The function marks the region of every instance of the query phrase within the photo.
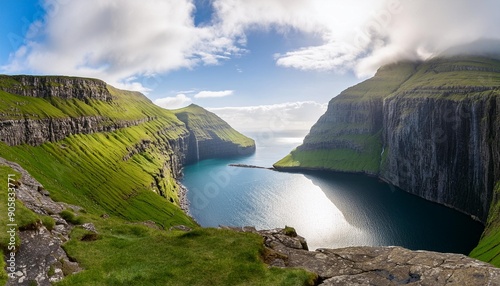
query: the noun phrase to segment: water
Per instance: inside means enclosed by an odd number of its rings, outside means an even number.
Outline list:
[[[338,174],[329,172],[285,173],[262,169],[252,169],[227,166],[231,163],[249,164],[268,167],[284,156],[301,142],[301,137],[295,137],[291,134],[284,137],[261,138],[257,134],[257,152],[252,156],[233,159],[222,159],[207,160],[188,166],[184,170],[184,185],[189,189],[188,193],[191,215],[204,227],[215,227],[219,225],[244,226],[249,225],[261,229],[289,226],[295,227],[298,233],[307,239],[310,249],[322,248],[335,248],[360,245],[373,246],[397,245],[416,250],[418,249],[467,254],[477,243],[483,229],[482,225],[463,214],[448,208],[426,201],[373,178],[361,175]]]

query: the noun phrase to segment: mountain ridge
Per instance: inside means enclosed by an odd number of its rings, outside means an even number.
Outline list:
[[[492,211],[499,202],[494,188],[500,181],[500,61],[495,59],[463,56],[459,57],[438,58],[416,63],[404,62],[381,68],[374,77],[346,90],[331,100],[327,111],[311,129],[303,144],[273,166],[279,170],[293,170],[316,169],[335,171],[364,173],[378,177],[406,191],[424,198],[456,209],[468,214],[485,223],[497,216]],[[496,257],[495,264],[500,266],[500,260]]]
[[[394,251],[389,248],[355,248],[342,250],[327,250],[334,255],[330,257],[322,252],[307,252],[302,242],[297,244],[289,227],[267,236],[265,245],[262,236],[253,232],[236,232],[231,229],[202,229],[178,208],[179,186],[175,179],[180,175],[183,165],[204,158],[198,155],[194,161],[192,141],[197,142],[197,150],[204,149],[202,141],[209,142],[218,138],[218,143],[235,141],[232,154],[241,155],[254,150],[253,141],[230,129],[215,116],[195,105],[172,112],[157,107],[139,93],[119,90],[107,85],[106,89],[112,97],[90,98],[76,94],[69,97],[61,94],[66,77],[46,77],[41,86],[40,97],[17,95],[2,90],[4,76],[0,78],[0,157],[22,165],[24,177],[8,166],[19,166],[13,163],[0,166],[2,177],[13,174],[16,188],[30,188],[31,193],[57,201],[64,201],[66,209],[57,214],[42,204],[30,210],[30,201],[18,200],[21,238],[39,235],[49,236],[48,245],[52,239],[60,244],[71,259],[56,261],[49,257],[36,257],[48,261],[38,273],[20,274],[8,281],[4,272],[0,273],[0,281],[15,285],[49,285],[48,281],[61,279],[61,270],[65,276],[60,285],[133,285],[137,284],[192,285],[327,285],[336,282],[351,283],[360,279],[376,279],[389,283],[396,278],[425,281],[418,272],[401,275],[400,262],[408,258],[419,256],[418,252],[398,249],[397,253],[404,253],[395,264],[382,262],[381,266],[367,262],[364,267],[377,267],[360,276],[359,269],[348,263],[352,254],[357,257]],[[450,271],[475,285],[481,285],[499,275],[497,269],[470,259],[461,264],[453,263],[433,272],[436,277],[449,277]],[[442,259],[443,254],[427,253],[428,261],[415,261],[405,264],[421,268],[424,274],[429,264]],[[28,255],[37,255],[46,251],[41,244],[30,244],[36,251],[21,248],[25,245],[20,241],[21,255],[25,261],[36,261]],[[5,235],[0,235],[0,249],[6,253]],[[74,260],[85,270],[75,275]],[[26,174],[31,175],[41,183],[26,182]],[[69,228],[71,232],[59,238],[56,233]],[[25,134],[25,139],[16,141],[12,139],[17,134]],[[23,266],[23,271],[37,271],[37,269]],[[53,122],[58,120],[63,123],[59,129]],[[448,255],[454,259],[462,260],[460,255]],[[17,81],[8,77],[8,86]],[[130,122],[129,126],[120,126],[119,122]],[[58,132],[67,128],[72,132]],[[346,259],[336,255],[340,251]],[[87,118],[98,118],[88,123]],[[281,268],[286,265],[299,268]],[[269,267],[267,263],[281,267]],[[463,267],[456,271],[452,267]]]
[[[101,80],[60,76],[8,76],[2,75],[0,80],[0,156],[19,163],[26,162],[29,171],[42,176],[52,173],[47,179],[58,186],[57,177],[85,170],[94,176],[94,179],[88,178],[90,182],[95,181],[111,188],[120,199],[111,201],[106,195],[87,188],[80,188],[87,183],[78,178],[63,189],[75,190],[77,197],[86,194],[81,200],[89,205],[100,205],[97,209],[111,213],[117,206],[130,205],[138,217],[148,217],[140,214],[145,211],[138,209],[142,202],[131,203],[140,193],[160,195],[174,205],[179,205],[178,193],[180,188],[175,180],[180,176],[183,165],[194,161],[188,161],[194,151],[189,145],[191,130],[170,111],[157,106],[140,93],[120,90],[108,85]],[[224,128],[236,134],[231,138],[222,133],[208,139],[226,141],[227,145],[236,149],[241,146],[235,139],[245,142],[248,149],[253,150],[255,146],[252,140],[237,132],[226,124]],[[113,183],[108,183],[104,174],[113,182],[112,178],[118,179],[124,175],[117,171],[123,168],[129,176],[138,180],[135,186],[116,187]],[[30,154],[36,154],[54,165],[50,170],[42,171],[45,167],[34,158],[30,158]],[[158,202],[154,202],[155,207],[161,207],[164,219],[172,212],[159,206]],[[68,196],[55,192],[53,197],[67,200]],[[127,216],[132,210],[119,209],[118,214]],[[90,203],[88,196],[94,199],[101,198],[97,203]],[[212,123],[221,124],[218,117],[214,117]],[[63,158],[74,158],[72,162],[65,162]],[[215,116],[205,111],[204,116]],[[216,156],[224,155],[221,150]],[[134,220],[135,214],[128,218]],[[187,225],[189,220],[182,219]],[[200,150],[205,151],[203,144]],[[72,201],[76,204],[79,199]]]

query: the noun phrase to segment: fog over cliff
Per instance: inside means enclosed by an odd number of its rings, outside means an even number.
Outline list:
[[[382,65],[405,59],[425,59],[442,53],[452,47],[472,43],[480,39],[500,39],[500,18],[497,14],[500,9],[500,2],[493,0],[474,1],[470,0],[413,1],[409,0],[358,0],[345,2],[328,0],[213,0],[210,5],[202,1],[187,0],[171,1],[145,0],[140,5],[134,0],[114,1],[82,0],[69,1],[55,0],[42,0],[45,14],[41,20],[33,22],[24,36],[23,44],[11,54],[10,61],[2,66],[1,71],[10,73],[31,71],[41,73],[66,74],[96,77],[121,86],[138,90],[145,90],[143,84],[137,77],[159,74],[182,68],[192,68],[203,65],[216,65],[248,54],[247,46],[248,34],[257,31],[275,31],[286,38],[292,32],[313,38],[313,41],[303,41],[303,46],[273,55],[277,66],[304,70],[335,71],[354,71],[360,76],[370,76]],[[202,23],[196,23],[195,14],[202,2],[211,8],[209,20]],[[464,52],[482,53],[475,45],[468,45]]]

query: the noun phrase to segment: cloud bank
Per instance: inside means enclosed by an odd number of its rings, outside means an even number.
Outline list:
[[[42,4],[46,12],[43,20],[32,24],[26,36],[24,45],[11,55],[9,63],[2,67],[3,72],[14,73],[30,70],[36,73],[59,74],[100,78],[118,87],[144,91],[148,91],[138,77],[149,77],[181,68],[191,68],[200,64],[214,64],[222,57],[228,58],[236,49],[219,38],[217,42],[211,32],[204,28],[195,27],[193,16],[195,6],[191,0],[71,0],[43,0]]]
[[[229,96],[233,94],[235,92],[232,90],[224,90],[222,91],[201,91],[194,95],[194,98],[217,98]]]
[[[277,66],[304,70],[339,71],[354,70],[360,76],[371,75],[381,65],[405,59],[423,59],[441,54],[454,46],[471,44],[480,39],[500,39],[500,18],[497,13],[500,9],[500,2],[493,0],[474,1],[470,0],[347,0],[213,0],[213,19],[202,26],[195,26],[194,21],[195,6],[193,0],[72,0],[42,0],[43,6],[47,12],[43,20],[32,24],[25,38],[25,44],[12,54],[9,63],[1,68],[1,72],[14,73],[28,70],[38,73],[63,74],[101,78],[119,87],[147,91],[140,79],[182,68],[191,68],[201,65],[213,65],[243,54],[246,46],[246,35],[249,31],[274,29],[279,33],[286,34],[292,30],[316,36],[321,42],[294,50],[285,51],[275,56]],[[471,48],[464,51],[471,52],[478,49]]]
[[[153,103],[161,107],[168,109],[176,109],[184,107],[192,103],[192,100],[184,94],[177,94],[176,96],[172,97],[167,97],[154,100]]]
[[[309,130],[311,127],[327,109],[327,104],[321,104],[311,101],[304,101],[302,102],[291,102],[279,104],[254,106],[236,107],[210,108],[208,109],[215,113],[228,123],[234,128],[243,132],[279,132],[286,131]]]
[[[500,2],[493,0],[476,1],[468,0],[442,0],[438,1],[426,0],[355,0],[351,1],[317,0],[276,0],[272,1],[217,0],[213,3],[216,8],[221,25],[227,34],[238,35],[243,38],[246,30],[261,27],[272,27],[285,33],[288,28],[318,35],[322,40],[321,44],[286,52],[276,56],[276,65],[304,70],[335,71],[355,70],[359,76],[367,76],[373,74],[376,69],[382,65],[402,60],[425,59],[442,53],[453,47],[472,43],[483,38],[500,39],[500,18],[496,15],[500,8]],[[495,48],[499,50],[498,42]]]

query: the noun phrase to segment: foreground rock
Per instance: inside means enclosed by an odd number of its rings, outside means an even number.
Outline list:
[[[53,229],[49,230],[39,222],[32,228],[18,232],[21,241],[21,245],[16,255],[16,279],[9,279],[8,285],[48,285],[61,280],[67,275],[81,271],[78,263],[71,261],[61,246],[65,242],[69,240],[69,234],[73,226],[57,214],[66,209],[80,210],[80,207],[59,202],[55,202],[47,195],[48,193],[30,174],[17,164],[0,158],[0,165],[6,165],[10,167],[21,174],[20,184],[16,191],[17,199],[23,202],[24,205],[35,213],[43,215],[49,215],[55,220],[55,225]],[[86,227],[94,227],[89,225]]]
[[[488,264],[460,254],[440,253],[428,251],[413,251],[399,247],[352,247],[337,249],[319,249],[315,251],[307,251],[307,245],[303,237],[291,235],[283,229],[264,230],[258,231],[251,227],[229,228],[237,231],[258,233],[263,236],[266,249],[265,256],[266,262],[273,266],[303,268],[318,275],[317,285],[428,285],[436,286],[443,285],[465,285],[476,286],[491,285],[489,286],[500,285],[500,269]]]

